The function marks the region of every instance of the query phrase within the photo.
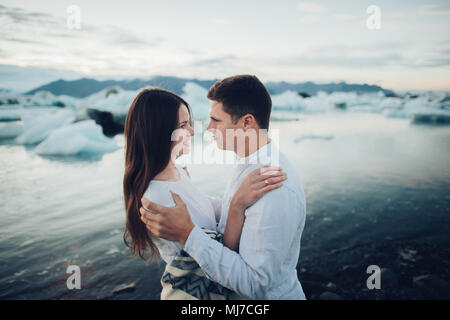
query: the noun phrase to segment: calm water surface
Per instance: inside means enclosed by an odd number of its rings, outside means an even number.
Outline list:
[[[139,258],[129,259],[129,252],[122,240],[125,219],[122,193],[123,149],[102,156],[56,157],[43,157],[33,154],[32,148],[14,144],[10,141],[0,141],[0,222],[0,299],[158,299],[160,290],[159,279],[164,266],[153,263],[148,267]],[[345,113],[324,115],[299,115],[300,121],[272,122],[271,129],[280,129],[280,148],[296,167],[307,196],[307,222],[303,236],[300,260],[322,255],[333,250],[370,241],[409,238],[428,239],[437,244],[444,245],[450,242],[449,214],[450,202],[450,128],[411,125],[406,119],[388,119],[376,114]],[[195,185],[201,190],[212,195],[221,196],[233,169],[232,165],[194,165],[189,167]],[[66,286],[66,269],[71,263],[81,267],[82,290],[68,290]],[[119,293],[112,293],[125,284],[132,288]],[[123,147],[123,135],[114,137]]]

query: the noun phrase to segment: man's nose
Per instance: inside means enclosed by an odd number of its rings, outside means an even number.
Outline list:
[[[213,126],[211,121],[208,125],[207,129],[205,130],[209,131],[213,130]]]

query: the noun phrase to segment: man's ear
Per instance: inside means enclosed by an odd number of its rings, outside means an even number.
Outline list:
[[[243,125],[244,129],[246,130],[251,128],[255,128],[256,122],[256,120],[252,114],[247,114],[242,117]]]

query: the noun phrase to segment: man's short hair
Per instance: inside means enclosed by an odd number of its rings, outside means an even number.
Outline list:
[[[211,100],[221,102],[223,105],[224,111],[230,114],[234,123],[240,118],[246,114],[252,114],[256,120],[261,129],[268,129],[272,103],[271,98],[269,93],[261,81],[256,76],[250,75],[236,75],[216,82],[209,90],[206,97]]]

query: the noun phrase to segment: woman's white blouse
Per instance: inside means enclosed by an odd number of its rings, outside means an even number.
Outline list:
[[[212,230],[216,230],[216,219],[215,212],[211,198],[198,190],[192,183],[186,172],[179,165],[175,165],[180,174],[180,180],[173,182],[152,180],[144,194],[144,197],[153,202],[163,206],[170,207],[175,206],[170,190],[179,195],[186,204],[192,220],[195,225]],[[154,242],[158,248],[162,258],[166,263],[170,263],[173,259],[184,246],[177,241],[170,241],[151,235]]]

